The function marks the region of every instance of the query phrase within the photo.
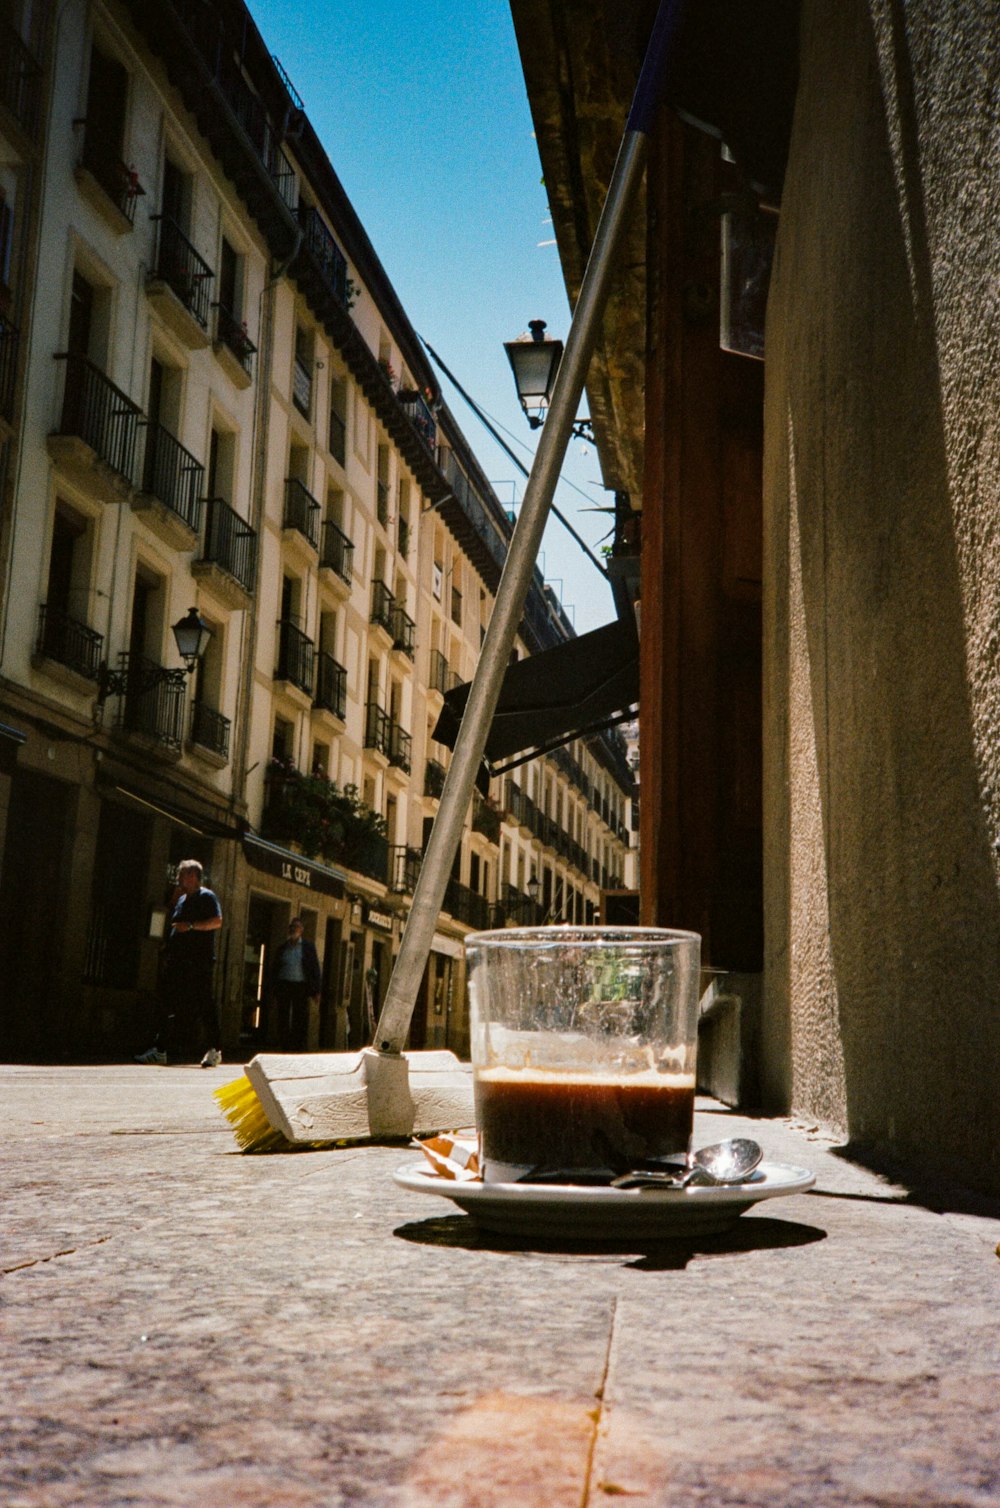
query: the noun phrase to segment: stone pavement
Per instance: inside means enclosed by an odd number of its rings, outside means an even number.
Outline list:
[[[210,1092],[240,1071],[129,1067],[0,1068],[4,1120],[0,1249],[0,1502],[7,1508],[138,1505],[214,1508],[371,1504],[407,1508],[588,1508],[617,1499],[658,1508],[853,1505],[1000,1505],[1000,1208],[959,1192],[895,1184],[847,1160],[818,1135],[780,1120],[753,1120],[700,1101],[696,1145],[730,1134],[753,1134],[772,1158],[815,1168],[816,1190],[751,1209],[728,1235],[645,1249],[528,1247],[477,1232],[466,1215],[395,1187],[390,1172],[414,1154],[393,1146],[253,1157],[240,1155]]]

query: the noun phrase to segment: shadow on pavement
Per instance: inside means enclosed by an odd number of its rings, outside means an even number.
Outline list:
[[[401,1239],[417,1244],[475,1251],[506,1252],[527,1255],[559,1255],[632,1258],[623,1264],[638,1271],[682,1270],[696,1258],[733,1256],[755,1251],[807,1246],[826,1238],[827,1232],[820,1227],[762,1216],[737,1221],[732,1229],[714,1236],[684,1237],[640,1244],[633,1241],[549,1240],[508,1237],[482,1229],[467,1215],[453,1215],[414,1221],[396,1228],[393,1234]]]

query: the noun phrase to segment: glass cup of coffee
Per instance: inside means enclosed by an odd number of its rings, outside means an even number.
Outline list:
[[[555,926],[474,933],[466,938],[476,1113],[484,1181],[509,1182],[531,1177],[585,1181],[650,1166],[689,1151],[693,1120],[701,942],[699,934],[665,929]]]

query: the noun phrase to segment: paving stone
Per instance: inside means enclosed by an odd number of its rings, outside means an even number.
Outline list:
[[[391,1171],[414,1154],[398,1147],[362,1147],[287,1155],[242,1157],[210,1094],[239,1070],[119,1068],[0,1068],[7,1134],[0,1152],[4,1194],[0,1296],[0,1502],[13,1508],[369,1504],[397,1508],[594,1505],[614,1499],[681,1508],[691,1505],[998,1505],[1000,1209],[959,1191],[894,1182],[849,1160],[820,1136],[784,1121],[750,1119],[702,1101],[695,1141],[754,1134],[771,1157],[816,1169],[815,1191],[757,1207],[724,1236],[639,1249],[518,1243],[479,1232],[467,1216],[396,1187]]]

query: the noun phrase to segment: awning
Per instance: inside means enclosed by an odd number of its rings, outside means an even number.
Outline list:
[[[245,825],[200,812],[187,805],[180,805],[163,798],[157,793],[150,793],[116,781],[111,777],[98,780],[98,790],[101,795],[118,797],[146,812],[159,816],[197,836],[210,838],[233,839],[241,837],[245,829]]]
[[[243,843],[245,857],[251,865],[276,877],[303,887],[339,898],[345,897],[347,877],[345,873],[254,835],[244,834]]]
[[[631,717],[639,697],[639,643],[633,624],[618,621],[511,664],[506,673],[484,754],[489,774],[497,774],[586,734],[595,732]],[[467,683],[445,694],[444,704],[432,737],[453,750],[470,688]]]

